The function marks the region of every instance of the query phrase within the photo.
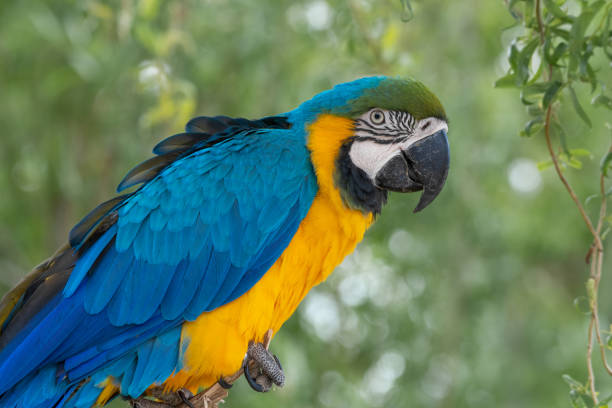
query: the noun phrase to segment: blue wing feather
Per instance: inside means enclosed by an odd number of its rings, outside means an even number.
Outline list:
[[[180,270],[176,277],[170,284],[167,294],[162,303],[161,310],[163,317],[168,320],[173,320],[179,316],[186,310],[188,305],[196,298],[206,299],[206,293],[200,293],[199,296],[195,296],[196,292],[207,289],[212,292],[214,289],[205,279],[206,275],[213,273],[208,267],[212,254],[213,246],[209,243],[205,247],[198,250],[195,256],[190,255],[188,259],[183,264],[179,264]],[[185,315],[186,320],[192,320],[195,318],[190,315]],[[196,310],[204,309],[202,307],[196,308]],[[202,271],[206,271],[204,276]]]
[[[85,254],[77,263],[63,291],[65,297],[71,296],[76,290],[94,263],[98,258],[100,254],[111,240],[114,238],[116,232],[116,228],[114,225],[102,235]]]
[[[0,353],[0,395],[19,388],[19,381],[44,383],[45,378],[32,377],[37,370],[62,364],[68,376],[57,384],[57,392],[66,392],[70,385],[89,377],[98,383],[104,374],[120,379],[122,393],[136,396],[154,382],[161,382],[180,366],[180,325],[241,296],[258,281],[285,249],[311,205],[317,190],[316,180],[305,145],[303,131],[276,129],[236,130],[216,140],[213,146],[194,149],[190,154],[181,156],[122,202],[116,209],[117,222],[80,254],[63,292],[31,321]],[[87,383],[65,404],[76,407],[91,400],[93,384]]]
[[[120,252],[117,248],[117,244],[108,251],[113,251],[107,256],[103,257],[95,268],[100,273],[92,273],[90,284],[86,286],[85,291],[84,307],[87,313],[92,314],[96,314],[102,311],[115,294],[125,276],[132,267],[132,265],[135,260],[133,254],[127,251]]]

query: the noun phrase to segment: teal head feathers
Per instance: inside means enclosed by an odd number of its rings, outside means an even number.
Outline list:
[[[320,93],[304,103],[293,112],[306,122],[314,119],[318,114],[327,113],[352,118],[357,117],[373,107],[382,109],[408,112],[417,120],[432,117],[447,121],[446,114],[439,100],[427,87],[417,80],[411,79],[393,78],[382,76],[372,76],[337,85],[331,89]]]

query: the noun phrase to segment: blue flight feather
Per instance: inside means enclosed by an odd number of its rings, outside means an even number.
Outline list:
[[[90,248],[86,250],[85,254],[80,258],[71,274],[70,278],[67,283],[63,291],[64,296],[69,297],[75,292],[82,280],[88,272],[95,261],[106,246],[113,238],[118,227],[114,226],[106,231]]]

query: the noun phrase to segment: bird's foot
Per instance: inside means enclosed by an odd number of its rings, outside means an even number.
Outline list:
[[[281,365],[276,355],[270,353],[262,343],[255,343],[251,341],[248,346],[247,353],[244,363],[244,374],[249,384],[255,391],[262,392],[266,392],[270,390],[273,384],[282,387],[285,381],[285,376]]]

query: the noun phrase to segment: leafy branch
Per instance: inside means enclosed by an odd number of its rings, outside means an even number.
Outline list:
[[[521,102],[526,106],[530,119],[521,132],[522,136],[534,136],[543,133],[552,166],[574,203],[592,237],[592,241],[586,257],[590,272],[586,285],[590,314],[586,358],[588,376],[587,383],[583,384],[567,375],[563,377],[570,386],[573,407],[604,407],[612,400],[612,396],[600,400],[597,392],[593,364],[594,337],[599,347],[602,365],[612,377],[612,369],[607,360],[606,350],[612,349],[602,336],[598,304],[598,290],[602,275],[604,248],[604,239],[611,227],[610,219],[607,215],[607,196],[612,193],[612,189],[606,192],[606,181],[612,161],[612,147],[604,154],[601,162],[597,195],[601,199],[598,215],[592,220],[564,172],[569,167],[580,169],[583,165],[578,157],[586,150],[568,148],[566,133],[558,113],[567,101],[567,96],[575,113],[590,129],[593,125],[575,89],[583,84],[588,85],[593,96],[591,104],[612,110],[612,99],[608,95],[597,62],[605,61],[612,62],[612,2],[604,0],[589,1],[547,0],[505,0],[506,4],[521,31],[511,44],[508,57],[509,69],[507,74],[496,82],[495,87],[519,89]],[[572,14],[566,10],[578,5],[579,12]],[[559,141],[554,143],[553,136]]]

